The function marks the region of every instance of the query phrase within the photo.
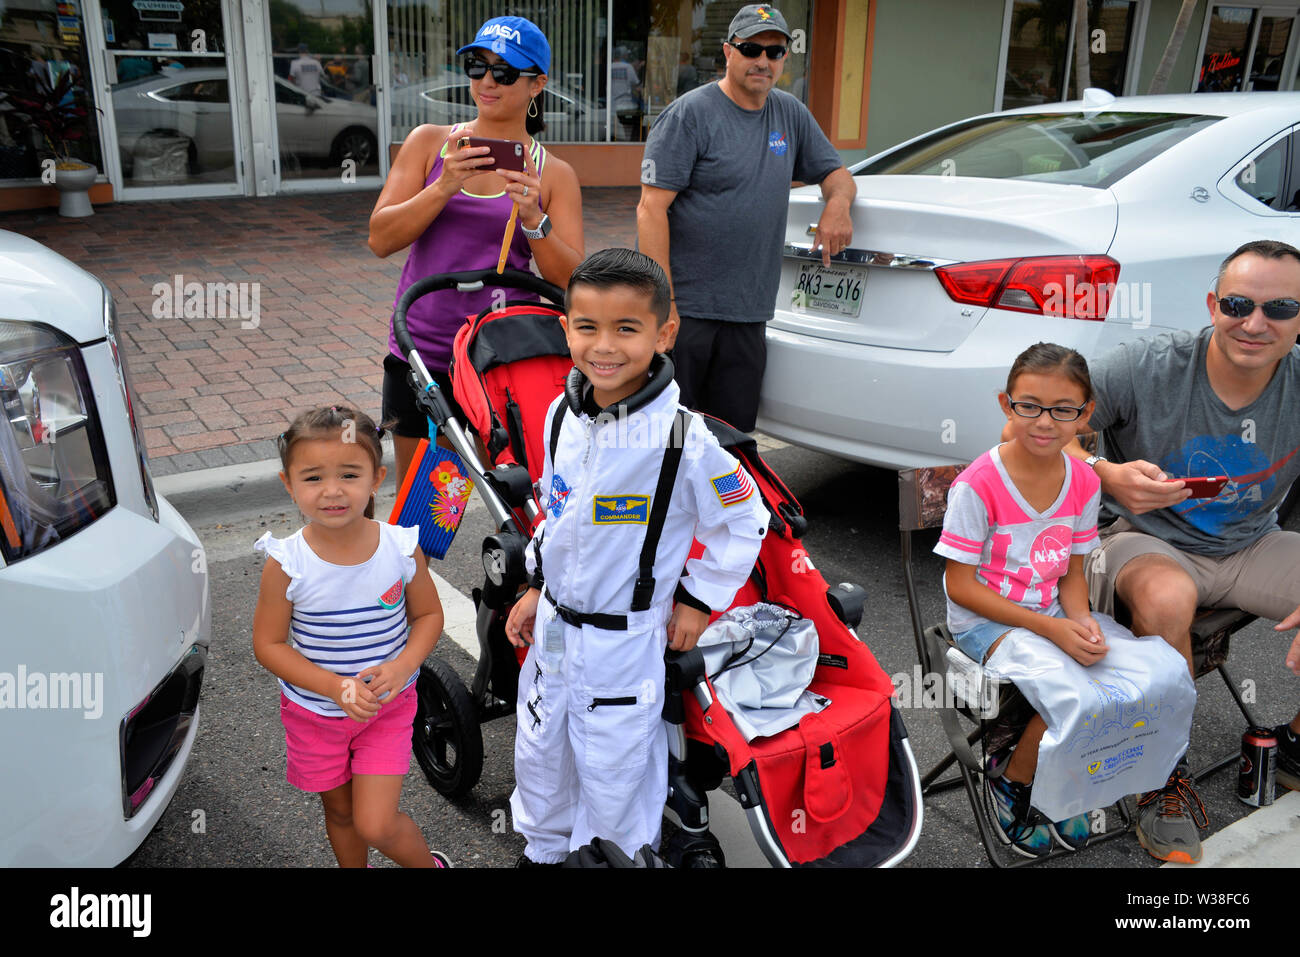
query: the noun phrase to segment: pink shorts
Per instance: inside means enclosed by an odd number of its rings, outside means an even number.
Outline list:
[[[349,717],[325,717],[288,700],[282,693],[280,711],[286,734],[287,760],[286,779],[294,786],[308,792],[323,792],[332,790],[350,780],[354,774],[405,775],[409,770],[412,745],[412,728],[417,705],[416,686],[414,682],[367,722],[358,722]]]

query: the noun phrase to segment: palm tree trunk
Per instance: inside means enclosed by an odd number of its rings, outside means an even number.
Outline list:
[[[1090,33],[1088,23],[1087,0],[1075,0],[1074,5],[1075,10],[1074,19],[1076,91],[1081,99],[1085,90],[1091,85],[1089,53]]]
[[[1161,94],[1165,92],[1175,62],[1178,56],[1198,0],[1182,0],[1181,8],[1172,33],[1160,62],[1157,67],[1148,90],[1148,94]]]

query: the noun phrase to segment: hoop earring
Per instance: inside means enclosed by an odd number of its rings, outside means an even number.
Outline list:
[[[539,114],[536,98],[535,97],[530,100],[530,104],[527,115],[532,118],[536,118]]]

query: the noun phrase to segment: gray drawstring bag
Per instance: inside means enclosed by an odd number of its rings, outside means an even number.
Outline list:
[[[804,714],[819,712],[831,704],[828,698],[807,691],[818,662],[818,636],[813,622],[777,605],[762,603],[730,609],[702,633],[697,646],[703,651],[708,674],[719,700],[747,741],[774,734],[798,724]]]
[[[1012,629],[984,665],[985,677],[1011,679],[1046,722],[1030,802],[1054,822],[1113,804],[1124,796],[1161,788],[1187,747],[1196,694],[1185,660],[1172,646],[1157,636],[1136,637],[1108,616],[1093,612],[1109,651],[1099,662],[1085,668],[1049,640],[1023,628]]]

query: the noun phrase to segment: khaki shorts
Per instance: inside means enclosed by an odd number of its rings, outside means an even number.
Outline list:
[[[1196,586],[1199,606],[1238,608],[1269,620],[1279,620],[1290,614],[1300,603],[1300,533],[1278,530],[1268,533],[1241,551],[1221,557],[1203,556],[1182,551],[1153,536],[1137,531],[1122,517],[1101,531],[1101,545],[1087,556],[1085,568],[1093,610],[1114,616],[1114,583],[1121,569],[1132,559],[1151,553],[1164,555],[1175,561],[1185,570]]]

